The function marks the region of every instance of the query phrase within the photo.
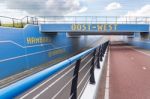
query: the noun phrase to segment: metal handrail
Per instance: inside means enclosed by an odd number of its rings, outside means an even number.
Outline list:
[[[57,23],[70,23],[74,24],[78,23],[82,24],[81,23],[85,24],[86,23],[90,23],[95,24],[93,23],[100,24],[150,24],[150,17],[148,16],[143,17],[137,16],[133,17],[135,16],[40,16],[34,17],[36,16],[30,17],[32,16],[26,16],[20,19],[9,17],[4,16],[0,16],[0,26],[6,26],[22,28],[24,27],[24,25],[28,24],[32,24],[36,25],[41,24],[54,23],[52,24]],[[5,23],[4,24],[3,19],[1,21],[1,18],[3,18],[7,20],[8,21],[10,21]]]
[[[141,22],[143,22],[142,24],[145,24],[150,23],[150,17],[144,17],[136,16],[138,17],[130,16],[39,16],[39,18],[43,18],[38,20],[40,22],[42,22],[44,19],[44,23],[43,24],[46,22],[50,23],[53,22],[53,23],[56,22],[63,22],[65,23],[70,22],[74,23],[83,22],[99,22],[97,23],[105,22],[105,24],[112,22],[121,24],[123,22],[127,22],[125,23],[132,24],[134,21],[134,24],[141,24]],[[141,21],[138,20],[140,19]],[[80,19],[81,18],[83,19]]]
[[[1,89],[0,90],[0,99],[8,99],[13,98],[19,95],[27,90],[32,87],[43,81],[49,77],[53,75],[67,67],[71,65],[72,63],[77,62],[83,57],[87,55],[92,52],[96,53],[95,52],[97,48],[99,48],[99,46],[94,48],[92,48],[81,53],[68,59],[53,66],[37,73],[21,80],[8,86]],[[107,42],[103,44],[102,43],[101,48],[104,50],[101,50],[101,57],[104,53],[104,51],[105,51],[108,44],[108,42]],[[90,78],[90,82],[93,83],[94,83],[94,77],[93,79],[94,75],[94,73],[95,72],[91,71],[92,75],[91,73],[92,78]],[[93,67],[94,69],[94,65],[93,63]],[[73,87],[75,87],[74,85]]]
[[[39,20],[35,17],[26,16],[20,19],[9,17],[4,16],[0,16],[0,26],[9,27],[22,28],[25,26],[23,25],[30,24],[36,24],[37,26],[38,21]]]
[[[17,95],[23,92],[33,86],[42,81],[48,77],[54,74],[68,66],[72,63],[84,56],[88,54],[90,52],[94,50],[96,48],[91,48],[93,49],[90,49],[69,59],[55,65],[54,66],[44,70],[31,76],[24,79],[13,84],[2,89],[0,89],[0,98],[5,98],[3,99],[15,97]]]

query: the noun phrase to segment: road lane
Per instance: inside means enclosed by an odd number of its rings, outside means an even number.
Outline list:
[[[110,86],[109,91],[110,95],[110,99],[150,99],[150,56],[137,51],[132,48],[128,46],[123,46],[119,44],[120,45],[112,45],[110,48],[110,83],[109,81]]]

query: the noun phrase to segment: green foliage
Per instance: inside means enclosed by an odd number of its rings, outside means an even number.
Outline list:
[[[0,24],[0,26],[7,27],[13,27],[18,28],[22,28],[27,24],[25,23],[13,23],[15,24],[10,23],[6,23],[4,24]]]

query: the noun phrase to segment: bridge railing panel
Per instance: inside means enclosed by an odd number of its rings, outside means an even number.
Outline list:
[[[67,24],[148,24],[150,22],[149,17],[144,17],[128,16],[53,16],[41,17],[41,16],[38,18],[43,18],[38,20],[40,24],[41,23],[46,24],[57,23],[62,24],[60,23]]]
[[[22,21],[19,19],[8,17],[0,16],[0,26],[7,27],[12,27],[21,28],[22,26]]]
[[[21,19],[14,18],[2,16],[0,16],[0,26],[9,27],[22,28],[27,24],[31,24],[35,25],[42,24],[150,24],[150,17],[143,17],[127,16],[41,16],[33,17],[27,16]]]

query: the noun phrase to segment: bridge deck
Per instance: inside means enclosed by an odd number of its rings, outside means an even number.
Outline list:
[[[110,63],[109,68],[110,66],[109,81],[109,99],[150,99],[150,94],[149,96],[150,88],[150,81],[149,77],[150,73],[150,54],[147,54],[139,51],[130,46],[115,45],[111,45],[110,50]]]

